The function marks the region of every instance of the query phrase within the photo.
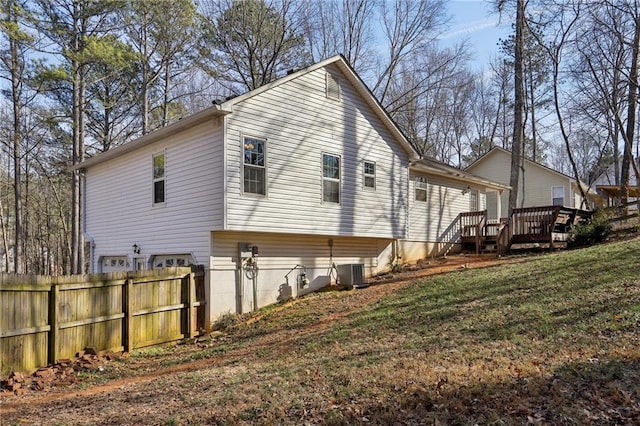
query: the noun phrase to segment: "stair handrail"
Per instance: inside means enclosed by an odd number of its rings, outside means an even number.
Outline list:
[[[485,232],[485,228],[487,216],[487,210],[485,209],[482,213],[481,217],[476,226],[475,238],[476,248],[476,254],[480,254],[480,248],[484,241]]]

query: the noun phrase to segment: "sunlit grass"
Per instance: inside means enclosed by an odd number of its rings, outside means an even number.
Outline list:
[[[114,363],[122,377],[142,376],[159,368],[176,369],[132,388],[128,394],[109,393],[109,400],[86,400],[87,407],[111,408],[111,423],[128,422],[132,411],[141,425],[164,419],[169,424],[470,424],[639,424],[640,410],[640,239],[535,257],[522,262],[481,269],[463,269],[406,284],[384,284],[361,290],[319,293],[236,318],[227,317],[225,332],[200,343],[142,349],[121,363]],[[89,418],[79,405],[77,419],[88,424],[104,423],[98,415]]]

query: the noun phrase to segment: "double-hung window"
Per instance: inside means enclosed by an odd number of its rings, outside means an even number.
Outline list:
[[[557,206],[563,206],[564,204],[564,187],[560,186],[556,186],[558,187],[552,187],[552,205]]]
[[[427,178],[422,176],[416,176],[414,182],[415,201],[427,202],[427,190],[428,186],[427,182]]]
[[[470,211],[474,212],[475,211],[479,211],[478,192],[477,190],[470,190],[469,194],[470,206]]]
[[[363,161],[363,180],[365,188],[371,188],[376,189],[376,163],[368,161]]]
[[[340,203],[340,157],[335,155],[327,154],[323,154],[322,161],[322,180],[323,202],[330,203]]]
[[[165,153],[153,155],[152,165],[153,163],[153,204],[161,204],[165,202]]]
[[[256,138],[244,137],[243,144],[243,158],[244,180],[243,189],[244,193],[262,195],[266,195],[266,178],[265,155],[265,141]]]

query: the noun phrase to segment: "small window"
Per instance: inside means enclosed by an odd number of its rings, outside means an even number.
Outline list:
[[[374,162],[364,161],[363,166],[363,180],[365,188],[371,188],[376,189],[376,165]]]
[[[339,100],[340,98],[340,86],[339,79],[335,76],[327,72],[326,77],[326,94],[327,98]]]
[[[165,153],[153,155],[153,199],[154,204],[160,204],[165,202]]]
[[[563,206],[564,204],[564,187],[560,186],[561,187],[552,187],[552,204],[555,206]]]
[[[329,203],[340,203],[340,159],[338,156],[327,154],[323,154],[322,172],[323,176],[322,182],[323,186],[323,201]]]
[[[470,198],[470,211],[475,212],[475,211],[479,211],[478,196],[478,191],[476,190],[472,190],[469,192]]]
[[[101,259],[100,266],[100,270],[102,273],[113,272],[127,271],[131,269],[131,265],[128,256],[106,256]]]
[[[176,267],[183,267],[192,263],[192,259],[190,255],[186,254],[181,255],[158,255],[154,256],[153,261],[153,268]]]
[[[414,181],[415,191],[415,201],[427,202],[427,181],[426,177],[416,176]]]
[[[244,184],[243,189],[244,193],[262,195],[266,195],[266,178],[265,155],[265,141],[253,138],[245,137],[243,147]]]

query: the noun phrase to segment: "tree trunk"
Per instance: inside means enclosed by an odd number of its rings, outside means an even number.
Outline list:
[[[516,24],[515,47],[514,76],[515,76],[514,119],[512,150],[510,182],[511,189],[509,197],[509,217],[517,206],[517,202],[519,189],[522,157],[523,121],[524,98],[523,77],[523,45],[524,15],[525,11],[524,0],[517,0]]]
[[[13,119],[12,157],[14,170],[14,219],[15,223],[14,258],[14,272],[18,274],[23,272],[22,266],[23,260],[23,252],[24,240],[23,227],[22,186],[21,145],[21,112],[20,77],[22,65],[20,61],[18,49],[18,42],[15,38],[10,36],[9,39],[11,63],[11,72]],[[17,25],[17,18],[15,14],[15,9],[13,5],[9,5],[7,12],[13,24]]]
[[[621,201],[623,205],[627,203],[628,199],[628,187],[629,183],[631,162],[633,161],[633,145],[636,117],[638,82],[638,59],[640,44],[640,19],[636,14],[635,19],[635,24],[630,73],[628,82],[629,86],[628,99],[627,121],[626,134],[622,161],[620,185],[621,197]]]

